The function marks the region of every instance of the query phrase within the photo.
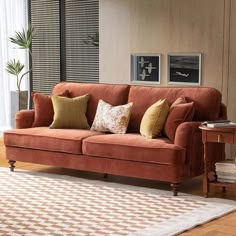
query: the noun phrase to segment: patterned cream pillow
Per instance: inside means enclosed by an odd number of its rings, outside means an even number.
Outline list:
[[[105,132],[111,132],[117,134],[125,134],[127,129],[130,117],[131,109],[133,103],[129,103],[124,105],[114,106],[111,105],[107,103],[100,99],[98,103],[96,114],[92,125],[91,130]]]

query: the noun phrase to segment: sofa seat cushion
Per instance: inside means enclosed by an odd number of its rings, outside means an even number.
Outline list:
[[[109,134],[89,137],[83,140],[83,154],[91,156],[103,157],[133,161],[158,163],[170,165],[175,164],[183,164],[185,157],[185,149],[172,143],[169,139],[165,138],[152,139],[148,139],[144,137],[139,134],[132,134]]]
[[[4,142],[6,146],[12,146],[20,148],[24,148],[42,150],[59,152],[77,154],[82,154],[82,140],[90,136],[94,135],[103,134],[96,131],[87,130],[69,129],[51,129],[47,127],[34,127],[36,128],[22,129],[14,129],[4,132]]]

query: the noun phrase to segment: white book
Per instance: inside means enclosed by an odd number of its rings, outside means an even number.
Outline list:
[[[217,176],[218,175],[222,175],[235,176],[236,178],[236,172],[220,171],[216,171]]]
[[[236,174],[236,169],[224,168],[226,167],[222,168],[224,167],[220,168],[217,168],[216,166],[215,171],[218,172],[224,172],[229,173]]]
[[[217,175],[217,178],[222,179],[234,180],[235,182],[236,178],[235,176],[221,175]]]
[[[202,122],[202,125],[205,125],[215,123],[228,123],[232,121],[228,120],[217,120],[215,121],[206,121]]]
[[[236,160],[234,159],[226,159],[222,161],[220,161],[215,163],[215,166],[224,167],[222,166],[227,167],[234,167],[235,166],[236,168]]]
[[[207,127],[212,128],[217,128],[218,126],[218,128],[222,127],[227,128],[236,128],[236,123],[234,122],[228,122],[222,123],[224,122],[220,123],[216,122],[218,123],[207,123]]]
[[[217,175],[220,176],[218,175],[229,176],[236,176],[236,168],[235,159],[225,159],[227,160],[220,161],[215,163],[215,170]]]

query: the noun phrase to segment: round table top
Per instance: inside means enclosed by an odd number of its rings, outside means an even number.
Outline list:
[[[198,127],[202,130],[212,131],[225,132],[236,132],[236,127],[226,126],[219,127],[215,127],[211,128],[213,127],[208,127],[205,125],[201,125]]]

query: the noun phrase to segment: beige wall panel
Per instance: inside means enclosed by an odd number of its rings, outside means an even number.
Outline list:
[[[170,44],[170,36],[169,26],[170,22],[169,17],[170,1],[156,0],[150,0],[146,1],[140,0],[133,0],[132,3],[133,6],[131,10],[131,30],[132,28],[131,38],[132,44],[131,42],[130,54],[135,53],[161,53],[161,84],[165,84],[167,76],[167,72],[166,68],[167,64],[166,50]],[[127,77],[127,83],[129,83],[131,77]]]
[[[167,52],[202,52],[202,85],[215,87],[220,90],[222,89],[222,82],[223,70],[222,72],[224,44],[223,40],[224,30],[224,0],[100,0],[100,81],[110,83],[130,83],[130,53],[161,53],[161,85],[167,85]]]
[[[230,33],[230,23],[231,5],[231,0],[224,0],[225,4],[224,25],[224,40],[223,59],[223,63],[222,68],[223,66],[223,70],[222,79],[223,77],[222,84],[222,90],[221,88],[222,95],[222,99],[224,104],[227,105],[228,103],[228,91],[229,73],[229,51]]]
[[[230,28],[230,37],[229,56],[229,70],[228,99],[228,118],[236,122],[236,1],[232,0],[231,3],[231,9]]]
[[[171,0],[170,17],[170,23],[169,27],[175,30],[170,32],[170,43],[172,51],[195,52],[202,52],[202,86],[212,86],[220,90],[222,82],[222,62],[224,26],[223,22],[224,16],[224,1],[220,0],[219,1],[207,0],[192,0],[188,1],[184,0]]]
[[[100,43],[99,47],[100,65],[100,83],[127,83],[127,76],[129,76],[130,66],[127,62],[130,58],[130,34],[132,33],[130,27],[130,1],[128,0],[123,1],[117,0],[100,0],[99,3],[99,31]]]

